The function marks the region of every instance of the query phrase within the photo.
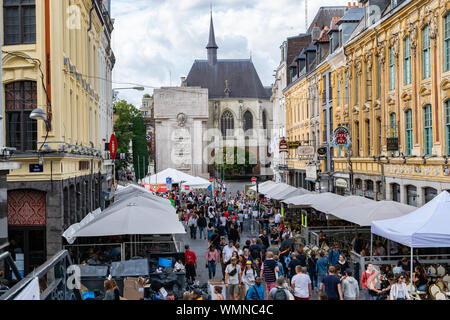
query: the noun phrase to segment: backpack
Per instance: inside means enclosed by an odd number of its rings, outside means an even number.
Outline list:
[[[285,291],[284,288],[280,288],[278,287],[275,289],[277,289],[274,295],[273,300],[287,300],[287,296]]]

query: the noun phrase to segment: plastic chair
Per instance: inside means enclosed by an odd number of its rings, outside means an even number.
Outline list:
[[[444,276],[446,272],[446,268],[441,265],[440,264],[437,268],[437,275],[441,276],[442,277]]]

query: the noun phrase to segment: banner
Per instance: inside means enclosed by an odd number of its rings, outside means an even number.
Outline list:
[[[29,283],[14,299],[15,300],[40,300],[40,293],[39,282],[38,277],[34,277]]]

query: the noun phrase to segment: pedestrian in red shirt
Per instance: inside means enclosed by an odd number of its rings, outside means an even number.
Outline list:
[[[196,275],[197,261],[196,254],[192,251],[189,250],[190,246],[186,244],[185,249],[185,260],[186,278],[189,283],[190,278],[194,283]]]

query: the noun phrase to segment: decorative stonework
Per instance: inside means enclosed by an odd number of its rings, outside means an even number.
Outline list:
[[[417,24],[413,22],[410,20],[408,20],[407,25],[407,32],[409,35],[410,41],[410,45],[414,55],[416,54],[417,42],[417,33],[418,35],[417,28]]]
[[[393,52],[394,57],[397,59],[398,59],[399,55],[399,37],[397,33],[393,33],[390,39],[390,42],[389,42]]]
[[[365,55],[365,62],[366,62],[369,69],[370,70],[372,70],[373,65],[372,52],[367,52]]]
[[[385,63],[386,57],[386,48],[384,42],[380,43],[379,43],[377,47],[377,52],[378,62],[382,65],[386,64]]]

